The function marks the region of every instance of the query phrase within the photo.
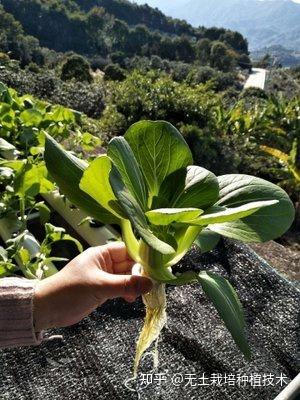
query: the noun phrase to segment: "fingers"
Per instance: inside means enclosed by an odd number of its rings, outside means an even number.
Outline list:
[[[120,263],[115,263],[113,266],[113,273],[119,274],[123,274],[130,273],[131,271],[131,269],[134,263],[135,262],[131,260],[127,260]]]
[[[112,262],[118,264],[128,260],[132,261],[128,253],[124,242],[111,242],[104,246],[104,248],[106,248],[110,255]]]
[[[112,273],[121,274],[130,271],[133,264],[133,260],[130,257],[127,251],[125,244],[122,242],[111,242],[106,245],[97,247],[95,249],[97,252],[97,258],[100,264],[101,269],[108,272]]]
[[[101,297],[104,297],[108,299],[114,299],[112,298],[122,297],[129,301],[134,301],[137,297],[150,291],[152,287],[152,281],[148,278],[139,276],[127,275],[116,275],[107,273],[102,271],[99,278],[99,293],[101,290]]]

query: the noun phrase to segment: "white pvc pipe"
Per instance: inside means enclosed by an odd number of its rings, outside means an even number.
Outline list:
[[[88,222],[86,222],[81,225],[78,224],[89,215],[77,208],[71,208],[72,204],[68,200],[63,198],[56,190],[54,192],[42,194],[43,198],[48,202],[53,209],[57,211],[70,226],[91,246],[94,246],[106,244],[110,240],[115,240],[120,236],[117,231],[108,225],[101,227],[96,227],[94,228],[90,227]]]
[[[11,239],[13,234],[17,232],[17,227],[13,220],[7,218],[4,218],[0,219],[0,235],[3,241],[6,242],[7,240]],[[40,251],[40,246],[38,242],[35,238],[30,232],[26,232],[24,236],[23,246],[27,249],[31,257],[36,257]]]
[[[297,396],[300,395],[300,372],[287,386],[274,400],[293,400],[299,397]]]
[[[3,241],[5,242],[11,238],[13,234],[18,231],[18,227],[16,224],[16,220],[6,218],[2,218],[0,221],[0,235]],[[24,236],[22,246],[29,252],[30,258],[37,257],[40,252],[40,244],[32,234],[28,230]],[[16,159],[19,153],[15,146],[6,141],[1,137],[1,146],[7,149],[0,151],[1,156],[8,160],[12,160]],[[57,272],[57,268],[55,266],[52,262],[48,262],[46,267],[44,271],[48,271],[45,274],[49,276]],[[23,267],[23,263],[19,257],[15,257],[15,260],[21,269]],[[35,215],[31,215],[28,219],[29,220],[33,219]]]
[[[0,155],[4,158],[8,160],[12,160],[17,158],[18,154],[20,154],[20,153],[16,148],[16,147],[4,139],[2,138],[0,138],[0,146],[1,150],[0,151]]]
[[[0,235],[3,241],[5,242],[10,239],[11,239],[13,234],[17,232],[18,227],[13,219],[1,218],[0,221]],[[27,231],[24,236],[23,240],[22,245],[28,252],[31,258],[37,257],[40,252],[40,244],[36,239],[31,233]],[[50,261],[47,265],[47,275],[56,273],[57,271],[55,265]],[[21,269],[23,267],[23,263],[19,257],[16,257],[16,262]]]

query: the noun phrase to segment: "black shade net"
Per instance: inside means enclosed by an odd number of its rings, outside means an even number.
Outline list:
[[[168,310],[168,320],[158,344],[159,356],[159,367],[153,371],[152,357],[146,356],[141,363],[137,381],[124,382],[132,376],[133,361],[136,341],[143,322],[145,312],[141,299],[130,305],[121,299],[108,302],[79,324],[69,328],[54,330],[48,333],[63,334],[63,340],[55,339],[36,347],[1,350],[0,355],[0,399],[27,400],[131,400],[139,398],[143,400],[190,400],[194,399],[217,400],[272,400],[300,372],[300,355],[299,351],[300,335],[299,321],[300,303],[300,293],[294,285],[283,278],[248,247],[232,241],[223,240],[213,252],[202,255],[195,249],[191,250],[178,267],[179,270],[191,269],[212,271],[229,279],[237,291],[245,310],[249,343],[253,352],[251,361],[247,362],[237,348],[214,308],[198,284],[167,288]]]

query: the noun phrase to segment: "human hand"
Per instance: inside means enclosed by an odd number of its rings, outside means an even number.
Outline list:
[[[150,291],[152,287],[152,281],[145,277],[131,275],[131,269],[134,262],[130,258],[123,242],[115,242],[103,246],[91,247],[79,255],[67,264],[61,271],[54,275],[39,282],[36,287],[34,298],[34,325],[36,332],[49,328],[56,327],[63,327],[75,324],[91,313],[95,309],[107,300],[119,297],[123,297],[127,301],[132,302],[139,296]]]

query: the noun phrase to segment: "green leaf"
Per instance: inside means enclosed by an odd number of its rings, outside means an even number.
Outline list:
[[[252,354],[244,334],[245,323],[244,316],[241,304],[235,291],[231,284],[224,278],[210,272],[203,272],[198,273],[198,279],[204,291],[213,303],[237,345],[247,359],[249,359]]]
[[[62,106],[55,106],[54,110],[50,113],[45,115],[45,119],[47,119],[47,116],[51,121],[56,122],[66,122],[70,123],[75,122],[75,116],[73,112],[69,109]]]
[[[37,110],[32,108],[30,109],[24,110],[20,115],[20,117],[23,122],[25,126],[39,126],[39,125],[43,119],[43,115]]]
[[[74,243],[80,252],[84,251],[83,250],[83,247],[79,240],[68,234],[66,232],[64,228],[55,226],[50,223],[46,223],[45,226],[46,237],[41,246],[41,250],[43,248],[45,249],[49,247],[52,243],[59,241],[70,241]]]
[[[60,240],[62,234],[65,233],[65,229],[61,227],[54,226],[54,225],[50,223],[46,223],[45,225],[45,229],[46,235],[47,236],[51,238],[52,241],[53,237],[55,240]]]
[[[0,106],[0,117],[1,125],[9,129],[9,128],[13,128],[15,123],[15,113],[11,106],[7,104],[3,104],[1,105]]]
[[[6,249],[4,247],[0,246],[0,261],[4,262],[8,261],[8,255]],[[1,85],[1,81],[0,83]]]
[[[34,197],[40,193],[45,193],[53,190],[54,186],[52,182],[48,178],[48,172],[44,164],[30,164],[28,161],[16,175],[15,179],[14,184],[15,193],[22,197],[28,196],[30,197]]]
[[[261,201],[278,200],[278,203],[259,210],[247,217],[237,221],[220,224],[215,224],[208,226],[211,230],[225,236],[247,242],[264,242],[279,237],[289,229],[294,219],[295,212],[294,207],[286,192],[276,185],[262,179],[251,176],[231,174],[219,177],[220,197],[216,205],[230,207],[238,207],[245,204],[256,201]]]
[[[233,221],[244,218],[248,216],[265,207],[271,206],[279,202],[276,200],[270,200],[268,201],[258,201],[249,203],[238,207],[230,208],[215,206],[207,210],[207,213],[194,220],[187,221],[188,225],[205,226],[211,224],[223,223]]]
[[[26,248],[22,248],[17,251],[17,254],[20,258],[23,264],[25,265],[29,262],[30,262],[31,257],[29,252]]]
[[[188,167],[174,172],[165,179],[161,187],[158,197],[158,202],[162,202],[167,206],[182,208],[191,207],[200,208],[204,209],[214,204],[218,200],[219,192],[219,186],[217,178],[213,173],[201,167],[195,166],[188,166]],[[173,185],[175,181],[177,185]]]
[[[198,246],[202,254],[203,253],[210,251],[214,249],[218,243],[221,237],[220,235],[216,233],[211,231],[207,228],[206,228],[199,234],[194,243]]]
[[[203,213],[203,210],[194,208],[164,208],[160,209],[157,209],[146,212],[146,215],[149,221],[154,225],[159,225],[163,226],[165,225],[169,225],[174,222],[185,222],[196,218]]]
[[[80,189],[81,189],[95,200],[104,208],[114,215],[119,218],[126,218],[123,211],[120,207],[117,200],[115,195],[111,187],[109,180],[109,176],[112,166],[111,160],[105,155],[103,155],[92,161],[88,168],[84,171],[79,185]]]
[[[53,262],[62,262],[60,261],[64,262],[69,260],[68,258],[62,257],[48,257],[43,260],[43,264],[47,264],[46,265]]]
[[[4,102],[8,104],[11,104],[13,100],[12,101],[12,97],[11,93],[7,87],[3,82],[0,82],[0,98],[1,102]]]
[[[101,145],[102,144],[102,140],[100,138],[93,135],[88,132],[84,132],[80,138],[80,144],[85,151],[93,151],[95,148],[96,147]]]
[[[14,274],[17,269],[18,269],[16,265],[9,261],[5,262],[0,261],[0,278],[7,277]]]
[[[72,236],[68,234],[63,234],[62,238],[61,240],[65,241],[69,241],[75,244],[79,252],[82,252],[83,251],[83,247],[79,240],[78,240]]]
[[[36,203],[34,207],[36,209],[39,211],[39,216],[41,224],[43,225],[49,221],[51,212],[48,206],[43,202],[38,202],[40,203]]]
[[[147,190],[145,181],[135,157],[129,145],[126,140],[122,137],[117,137],[112,139],[109,143],[107,153],[108,157],[113,161],[113,163],[117,168],[120,174],[125,185],[134,196],[144,211],[147,207],[148,197]]]
[[[94,218],[104,223],[118,223],[118,218],[99,204],[90,196],[80,189],[79,185],[84,171],[87,167],[88,164],[67,152],[50,136],[46,135],[44,159],[49,172],[62,192],[66,195],[71,202],[78,207]]]
[[[146,180],[149,191],[149,195],[152,197],[156,196],[163,181],[168,175],[177,170],[188,166],[193,163],[191,151],[181,135],[176,128],[169,123],[164,121],[141,121],[132,125],[125,134],[125,138],[131,147]]]
[[[172,254],[175,250],[168,244],[164,242],[155,236],[148,225],[147,220],[144,213],[139,204],[135,198],[129,191],[124,184],[122,180],[121,176],[116,167],[113,166],[110,175],[110,183],[114,193],[128,218],[137,232],[146,243],[151,247],[159,252],[163,254]]]

